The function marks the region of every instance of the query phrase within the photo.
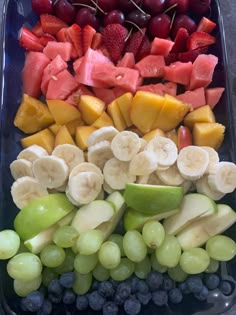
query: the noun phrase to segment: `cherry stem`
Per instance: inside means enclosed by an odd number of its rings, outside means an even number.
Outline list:
[[[143,31],[138,25],[131,21],[128,20],[124,21],[134,26],[143,34],[144,32]]]
[[[176,11],[175,11],[172,17],[170,26],[170,30],[171,30],[173,25],[176,14]]]
[[[146,15],[146,11],[145,13],[141,8],[142,7],[140,7],[136,4],[134,0],[130,0],[130,1],[139,11],[145,15]]]
[[[164,14],[168,13],[170,11],[178,6],[178,3],[176,3],[174,4],[165,10],[163,13]]]
[[[125,42],[127,42],[127,41],[130,37],[133,31],[133,27],[131,27],[131,28],[126,38],[125,37]]]
[[[92,0],[90,0],[96,7],[97,9],[105,15],[108,14],[98,5],[97,0],[96,1]]]

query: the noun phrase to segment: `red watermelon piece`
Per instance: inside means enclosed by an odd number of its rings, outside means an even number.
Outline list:
[[[215,88],[209,88],[205,90],[206,102],[212,109],[216,106],[220,99],[225,89],[221,87],[217,87]]]
[[[205,90],[203,87],[190,91],[186,91],[185,93],[177,95],[176,97],[180,100],[191,105],[193,109],[206,105]]]
[[[87,95],[94,96],[94,95],[88,88],[81,84],[81,86],[80,84],[77,90],[76,90],[70,95],[69,96],[65,101],[70,104],[77,107],[78,105],[79,100],[80,96],[85,95]]]
[[[193,66],[191,62],[185,63],[184,63],[177,61],[164,68],[165,73],[164,76],[165,80],[181,84],[186,85],[188,85],[189,84],[192,72]]]
[[[118,61],[117,65],[118,67],[122,67],[133,68],[135,64],[135,58],[133,53],[131,52],[126,52],[121,60]]]
[[[138,91],[145,91],[155,93],[159,95],[164,96],[165,87],[164,84],[160,83],[156,83],[158,84],[154,84],[144,85],[137,88]]]
[[[160,55],[167,56],[170,52],[174,44],[174,42],[170,40],[166,39],[162,39],[162,38],[155,37],[152,43],[151,48],[151,54],[156,55]]]
[[[129,91],[123,88],[116,86],[118,87],[114,87],[113,90],[114,95],[115,93],[115,98],[117,98],[128,92],[132,92],[130,91]]]
[[[176,96],[177,92],[177,84],[173,82],[168,82],[164,83],[164,89],[165,93],[170,95],[172,96]]]
[[[134,68],[139,71],[141,77],[146,78],[159,77],[163,77],[164,73],[165,61],[164,56],[158,55],[150,55],[145,57],[137,63],[136,63]]]
[[[52,60],[53,59],[59,54],[64,61],[69,61],[71,57],[72,48],[72,44],[68,42],[63,43],[61,42],[54,42],[50,41],[46,46],[43,51],[46,56]]]
[[[78,59],[74,61],[73,66],[73,68],[76,74],[79,70],[80,66],[83,61],[84,57],[82,57],[78,58]]]
[[[113,89],[107,88],[93,88],[93,92],[94,91],[96,97],[104,101],[107,105],[113,101],[116,97],[114,92]]]

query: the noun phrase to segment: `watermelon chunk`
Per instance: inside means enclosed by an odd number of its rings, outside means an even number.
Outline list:
[[[117,66],[120,67],[134,68],[135,62],[135,58],[133,53],[131,52],[126,52],[121,60],[118,61]]]
[[[80,66],[83,61],[84,57],[82,57],[78,58],[78,59],[74,61],[73,66],[73,70],[74,68],[75,73],[78,73]]]
[[[71,57],[72,45],[71,43],[67,42],[64,43],[60,42],[54,42],[50,41],[46,46],[43,51],[46,56],[52,60],[53,59],[59,54],[64,61],[69,61]]]
[[[165,72],[164,77],[167,81],[169,81],[185,85],[187,85],[189,84],[192,72],[193,66],[191,62],[185,63],[184,63],[177,61],[164,68]]]
[[[170,40],[166,39],[162,39],[162,38],[155,37],[152,43],[151,48],[151,54],[154,55],[160,55],[167,56],[170,52],[174,44],[174,42]]]
[[[165,84],[164,82],[165,93],[170,95],[172,96],[176,96],[177,92],[177,84],[173,82],[166,82]]]
[[[70,95],[69,96],[65,101],[70,104],[77,107],[78,105],[80,96],[85,95],[87,95],[94,96],[94,95],[88,88],[81,84],[81,86],[80,84],[77,90],[76,90]]]
[[[44,71],[44,70],[49,63],[50,63],[50,59],[44,54],[39,52],[29,52],[26,56],[26,58],[24,66],[22,73],[23,87],[23,92],[29,95],[30,96],[37,98],[40,96],[41,92],[41,83]]]
[[[70,94],[77,89],[79,84],[76,81],[74,77],[70,74],[68,70],[63,70],[56,76],[50,79],[47,92],[46,97],[48,100],[53,99],[65,100]]]
[[[206,104],[210,106],[212,109],[216,106],[220,99],[225,89],[221,87],[216,87],[218,88],[210,88],[205,90],[206,100]]]
[[[196,59],[193,64],[193,68],[192,72],[189,86],[189,90],[193,90],[202,87],[207,87],[212,81],[214,71],[216,66],[218,62],[218,57],[215,56],[211,54],[205,55],[207,54],[200,54]]]
[[[206,105],[205,91],[206,90],[202,87],[192,91],[186,91],[185,93],[177,95],[176,97],[183,102],[191,105],[193,109]]]
[[[93,88],[93,90],[95,94],[95,96],[103,101],[107,105],[113,101],[116,97],[114,92],[113,89],[107,88]]]
[[[144,85],[137,88],[138,91],[145,91],[155,93],[159,95],[164,96],[165,87],[164,84],[160,83],[156,83],[158,84],[154,84]]]
[[[123,88],[116,86],[118,87],[114,87],[113,92],[115,94],[115,98],[117,98],[128,92],[132,92],[130,91],[129,91]]]
[[[140,72],[141,77],[146,78],[159,77],[163,77],[165,64],[164,56],[158,55],[150,55],[145,57],[137,63],[136,64],[134,68]]]

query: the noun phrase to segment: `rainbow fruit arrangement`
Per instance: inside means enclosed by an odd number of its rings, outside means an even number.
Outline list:
[[[139,314],[149,302],[157,307],[181,303],[184,295],[190,293],[200,301],[206,301],[212,291],[219,288],[224,295],[231,295],[235,285],[218,274],[219,263],[233,259],[236,254],[236,242],[222,234],[236,222],[236,214],[232,208],[219,201],[227,194],[234,192],[236,185],[236,164],[221,160],[217,152],[224,140],[225,126],[217,122],[213,111],[225,88],[210,86],[219,58],[207,52],[217,39],[212,33],[217,24],[210,20],[210,0],[199,1],[189,0],[85,0],[70,2],[66,0],[32,0],[33,11],[39,15],[39,21],[31,30],[23,26],[19,35],[19,45],[27,51],[22,74],[23,96],[13,123],[25,134],[21,140],[22,150],[9,166],[14,180],[11,189],[12,198],[19,211],[14,220],[14,230],[0,231],[0,259],[8,259],[7,270],[17,295],[21,297],[21,310],[46,315],[57,311],[57,304],[72,305],[80,311],[90,308],[95,311],[102,311],[104,315],[117,315],[122,309],[129,315]]]

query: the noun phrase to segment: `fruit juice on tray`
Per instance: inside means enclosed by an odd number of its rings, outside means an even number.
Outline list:
[[[121,314],[189,314],[210,315],[222,314],[235,302],[235,223],[236,153],[234,144],[235,132],[230,116],[233,112],[229,92],[223,25],[218,1],[172,0],[75,0],[25,0],[16,2],[9,0],[5,3],[3,18],[1,136],[0,258],[1,262],[0,274],[1,282],[0,304],[3,314],[56,314],[75,313],[112,315]]]

